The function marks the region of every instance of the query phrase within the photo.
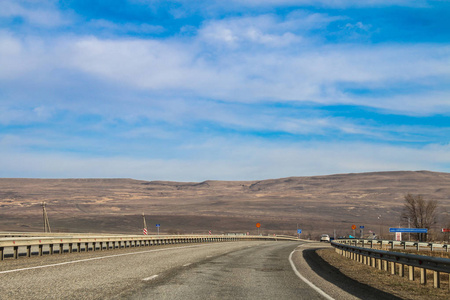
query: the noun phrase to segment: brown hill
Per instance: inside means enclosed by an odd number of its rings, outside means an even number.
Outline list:
[[[438,199],[440,207],[440,220],[435,229],[440,228],[449,222],[450,200],[450,173],[423,172],[385,172],[305,177],[296,177],[256,181],[207,181],[199,183],[188,183],[121,179],[0,179],[0,231],[41,231],[43,226],[41,202],[46,201],[52,232],[114,232],[140,234],[142,225],[142,212],[145,212],[150,233],[155,233],[155,224],[161,224],[161,231],[172,233],[207,233],[210,229],[214,233],[243,232],[257,233],[256,222],[262,223],[261,233],[296,234],[297,225],[303,230],[303,237],[310,235],[314,237],[322,233],[332,234],[335,228],[338,236],[352,233],[351,224],[365,225],[365,232],[381,230],[387,238],[387,227],[398,227],[405,194],[422,194],[426,199]]]

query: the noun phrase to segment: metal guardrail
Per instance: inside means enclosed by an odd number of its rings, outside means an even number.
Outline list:
[[[397,274],[403,277],[405,276],[405,266],[408,266],[408,278],[413,281],[415,277],[414,267],[420,269],[420,284],[426,284],[427,280],[426,273],[427,269],[433,271],[433,286],[438,289],[441,285],[441,281],[440,277],[441,273],[447,273],[449,280],[449,290],[450,288],[450,259],[404,253],[392,251],[373,249],[373,242],[376,240],[337,240],[331,242],[332,246],[336,248],[336,252],[346,257],[381,270],[388,271],[393,275]],[[411,243],[417,247],[421,246],[413,242],[399,242],[399,245],[406,247]],[[375,241],[379,242],[386,242],[394,248],[398,241]],[[440,245],[444,247],[448,252],[448,245]],[[362,247],[355,246],[358,242],[362,244]],[[432,248],[436,249],[437,244],[433,244]],[[374,241],[371,243],[366,243],[366,241]],[[364,247],[369,244],[371,248]],[[430,244],[428,243],[417,243],[420,244]]]
[[[443,244],[427,242],[416,242],[404,241],[384,240],[362,239],[339,239],[339,243],[350,244],[356,246],[359,244],[363,247],[370,246],[370,248],[374,248],[374,246],[379,246],[381,250],[382,246],[387,246],[387,248],[394,249],[401,248],[405,250],[413,248],[417,251],[420,251],[424,249],[428,249],[431,251],[439,251],[437,250],[449,252],[450,244]]]
[[[30,257],[34,255],[55,254],[71,253],[78,252],[99,251],[123,248],[185,243],[196,243],[213,242],[236,241],[265,240],[270,240],[275,241],[282,240],[301,241],[295,237],[262,236],[236,236],[214,235],[163,235],[153,236],[131,235],[97,235],[69,234],[66,235],[58,234],[60,236],[33,236],[35,233],[25,234],[22,236],[4,237],[0,239],[0,260],[5,260],[7,251],[12,258],[17,259],[21,256],[25,256]]]

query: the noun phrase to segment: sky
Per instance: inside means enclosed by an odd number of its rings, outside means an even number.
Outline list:
[[[256,180],[273,178],[381,171],[416,170],[450,172],[450,1],[400,0],[211,0],[207,1],[167,0],[0,0],[0,177],[43,178],[130,178],[146,180],[196,181],[211,180]]]

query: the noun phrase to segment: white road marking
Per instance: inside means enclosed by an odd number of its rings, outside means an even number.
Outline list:
[[[145,251],[136,252],[111,255],[100,257],[91,258],[65,262],[47,265],[31,267],[25,268],[8,270],[4,271],[0,271],[0,274],[3,274],[16,272],[28,270],[38,269],[58,266],[77,263],[82,262],[97,260],[116,257],[140,254],[154,252],[167,251],[185,248],[202,247],[207,246],[209,245],[197,245],[193,246],[186,246],[170,248],[160,249],[156,249]]]
[[[188,264],[183,265],[183,267],[186,267],[191,265],[191,263],[186,263]]]
[[[154,275],[143,279],[141,280],[146,281],[152,280],[158,277],[158,275]]]
[[[312,283],[299,273],[292,259],[292,256],[296,250],[295,250],[291,252],[289,256],[289,261],[294,272],[298,277],[325,298],[329,300],[334,300],[334,299]]]

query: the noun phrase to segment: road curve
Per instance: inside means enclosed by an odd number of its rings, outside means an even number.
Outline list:
[[[338,285],[329,283],[314,273],[306,262],[302,251],[307,244],[298,242],[250,241],[228,242],[131,248],[112,251],[100,251],[76,254],[67,254],[9,260],[0,263],[0,299],[166,299],[353,299],[357,298],[341,289]]]
[[[291,252],[297,247],[299,243],[285,242],[273,242],[259,245],[258,247],[249,247],[205,260],[194,265],[190,265],[176,270],[148,282],[146,286],[129,294],[129,299],[326,299],[295,275],[288,259]]]

